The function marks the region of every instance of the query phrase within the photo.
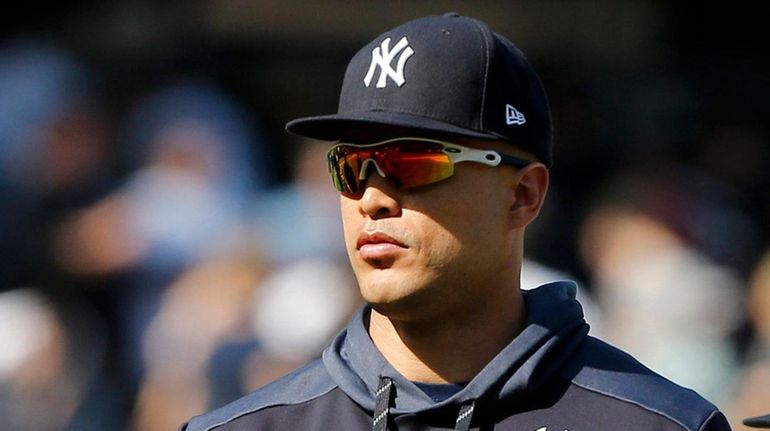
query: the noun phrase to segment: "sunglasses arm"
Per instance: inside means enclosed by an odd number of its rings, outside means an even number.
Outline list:
[[[446,149],[445,152],[453,163],[469,161],[481,163],[490,166],[497,166],[501,163],[502,159],[501,155],[495,151],[491,150],[484,150],[469,148],[462,148],[452,147]]]
[[[445,151],[453,163],[468,161],[478,162],[489,166],[508,165],[520,167],[527,166],[531,161],[508,155],[499,153],[492,150],[485,150],[470,148],[461,148],[453,147]]]

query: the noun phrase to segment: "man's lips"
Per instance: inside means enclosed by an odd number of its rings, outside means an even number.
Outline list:
[[[381,232],[377,232],[373,233],[364,233],[359,236],[356,246],[356,250],[361,250],[362,247],[373,246],[393,246],[401,248],[407,248],[406,245],[386,234]]]
[[[365,233],[360,236],[356,245],[360,257],[369,264],[377,268],[384,269],[392,265],[398,253],[408,248],[405,244],[384,233],[378,232],[370,234]]]

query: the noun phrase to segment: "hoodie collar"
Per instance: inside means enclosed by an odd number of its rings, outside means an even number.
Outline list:
[[[396,371],[385,359],[371,340],[367,331],[367,322],[371,307],[363,307],[323,353],[323,361],[329,373],[342,390],[359,405],[371,411],[375,408],[375,396],[381,376],[391,378],[396,391],[395,403],[391,409],[391,414],[414,413],[436,409],[449,405],[462,405],[472,402],[489,407],[503,400],[509,400],[535,391],[554,374],[586,337],[588,326],[584,321],[582,308],[575,298],[577,286],[572,282],[554,282],[529,291],[522,291],[527,311],[527,320],[524,330],[516,337],[459,392],[446,400],[436,403],[413,383]]]

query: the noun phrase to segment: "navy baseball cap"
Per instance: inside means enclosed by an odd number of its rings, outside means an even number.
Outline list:
[[[744,425],[756,428],[766,428],[770,429],[770,414],[766,414],[768,415],[747,418],[743,420]]]
[[[393,126],[417,132],[447,134],[485,140],[504,140],[530,152],[549,167],[552,163],[552,121],[546,94],[539,78],[521,51],[507,39],[495,33],[484,23],[475,19],[452,13],[420,18],[403,24],[379,36],[356,53],[347,67],[340,94],[338,110],[336,114],[295,119],[287,124],[287,130],[296,134],[322,140],[340,140],[350,132],[359,129]]]

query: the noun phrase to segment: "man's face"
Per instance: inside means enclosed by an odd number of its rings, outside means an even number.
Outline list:
[[[463,305],[467,306],[498,281],[500,274],[510,274],[512,250],[509,210],[515,201],[514,184],[517,170],[511,167],[491,167],[469,161],[455,165],[455,174],[450,178],[433,184],[410,189],[401,189],[372,170],[368,178],[366,188],[360,197],[341,196],[341,209],[346,246],[363,298],[382,314],[403,319],[425,317]]]

